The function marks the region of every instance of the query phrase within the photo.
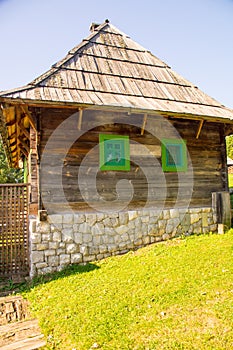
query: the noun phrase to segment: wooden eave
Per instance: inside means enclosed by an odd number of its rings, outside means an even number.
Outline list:
[[[0,130],[2,138],[3,143],[9,164],[13,167],[19,167],[19,161],[23,156],[28,157],[30,150],[30,133],[29,129],[30,125],[29,118],[25,107],[25,111],[22,110],[20,105],[10,105],[4,106],[2,105],[0,112]]]

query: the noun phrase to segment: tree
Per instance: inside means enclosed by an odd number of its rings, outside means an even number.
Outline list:
[[[18,183],[23,182],[24,177],[22,169],[18,169],[10,168],[8,164],[5,152],[3,146],[1,138],[0,139],[0,183]]]
[[[227,135],[226,140],[227,156],[231,158],[232,160],[233,158],[233,135],[229,135],[231,136],[228,136]]]

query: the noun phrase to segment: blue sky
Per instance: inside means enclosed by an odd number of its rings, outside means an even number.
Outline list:
[[[91,22],[101,23],[107,18],[117,27],[169,65],[178,73],[192,82],[205,92],[227,106],[233,109],[233,45],[232,41],[233,33],[233,0],[108,0],[0,0],[0,91],[24,85],[49,69],[52,64],[64,57],[67,52],[89,34],[89,27]]]

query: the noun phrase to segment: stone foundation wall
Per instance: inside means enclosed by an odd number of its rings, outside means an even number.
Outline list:
[[[217,231],[216,216],[211,208],[203,208],[201,209],[190,209],[186,210],[170,209],[161,211],[151,210],[142,210],[114,213],[79,214],[49,215],[46,221],[38,221],[30,218],[31,257],[31,276],[38,274],[44,274],[60,270],[69,264],[89,262],[102,259],[113,255],[122,254],[134,249],[156,242],[169,239],[184,234],[186,235],[213,232]]]

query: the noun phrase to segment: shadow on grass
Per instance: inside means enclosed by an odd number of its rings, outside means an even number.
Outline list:
[[[4,293],[5,295],[10,294],[24,292],[28,291],[38,285],[44,284],[52,281],[65,278],[74,275],[83,273],[87,273],[100,268],[100,267],[92,263],[88,263],[84,265],[71,265],[58,272],[50,273],[43,275],[37,276],[30,280],[26,282],[18,283],[17,284],[13,283],[11,279],[8,279],[2,288],[0,286],[0,296]]]

